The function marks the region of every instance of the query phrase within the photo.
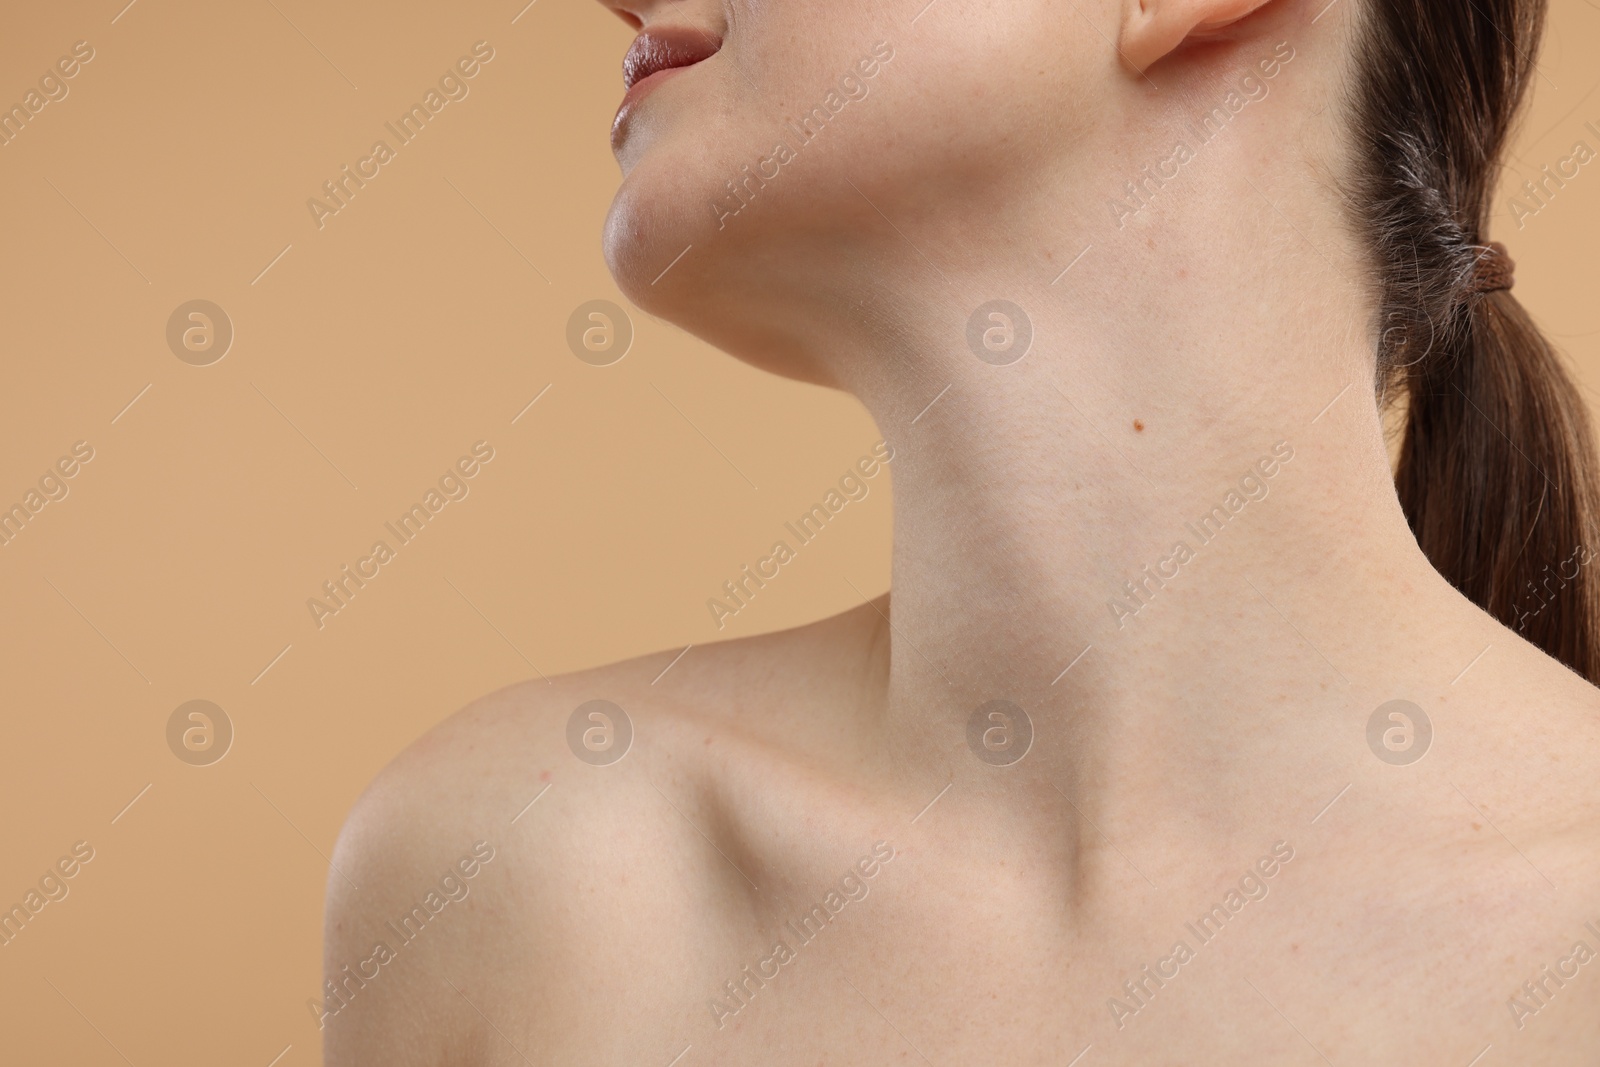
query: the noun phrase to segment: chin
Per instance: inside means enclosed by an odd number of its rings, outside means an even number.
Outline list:
[[[759,258],[744,242],[727,241],[696,208],[699,202],[691,196],[659,200],[629,182],[616,195],[605,225],[604,248],[606,262],[621,292],[640,310],[680,328],[739,360],[776,375],[828,387],[839,387],[805,343],[788,325],[795,319],[784,311],[787,299],[783,280],[761,269]],[[672,263],[688,246],[691,251]]]
[[[752,220],[720,230],[709,192],[720,184],[717,160],[700,145],[681,149],[658,142],[635,158],[614,198],[604,225],[603,248],[606,264],[621,292],[640,310],[677,326],[741,360],[780,375],[829,385],[783,326],[788,317],[774,311],[785,303],[784,281],[762,267],[763,247],[776,238],[769,227]]]
[[[704,219],[690,211],[695,199],[692,190],[710,181],[680,168],[687,161],[652,153],[633,166],[614,197],[604,225],[603,250],[607,266],[621,291],[640,309],[670,320],[669,306],[681,288],[666,284],[682,271],[686,275],[694,274],[697,264],[689,262],[706,242]],[[691,250],[674,264],[687,247]]]
[[[662,88],[634,116],[615,153],[624,173],[605,220],[603,246],[606,263],[620,291],[643,312],[675,325],[747,363],[776,374],[819,385],[840,387],[817,343],[819,321],[862,299],[861,278],[852,275],[873,242],[900,241],[853,185],[857,184],[886,206],[927,187],[908,157],[885,158],[882,147],[894,128],[891,111],[877,114],[858,108],[808,147],[786,123],[753,121],[688,95],[697,73],[691,71]],[[886,91],[875,103],[890,104]]]

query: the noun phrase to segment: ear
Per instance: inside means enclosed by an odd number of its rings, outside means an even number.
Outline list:
[[[1247,16],[1267,4],[1271,0],[1124,0],[1126,10],[1119,46],[1126,61],[1141,73],[1190,38],[1220,29]]]

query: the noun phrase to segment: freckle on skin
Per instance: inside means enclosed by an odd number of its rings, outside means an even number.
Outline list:
[[[1133,420],[1133,428],[1138,432],[1142,432],[1145,428],[1143,422],[1138,419]]]
[[[540,782],[548,782],[551,777],[551,772],[547,769],[541,771],[539,778]]]

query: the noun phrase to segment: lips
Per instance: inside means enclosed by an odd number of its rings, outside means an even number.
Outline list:
[[[714,55],[721,47],[721,39],[706,31],[681,27],[662,27],[645,32],[637,37],[625,57],[623,67],[626,91],[612,124],[611,141],[616,151],[628,137],[635,111],[647,96],[670,78],[680,76],[682,71]]]
[[[713,56],[720,49],[721,41],[704,31],[685,28],[663,27],[639,34],[624,57],[623,68],[625,88],[630,90],[638,83],[660,71],[691,66]]]

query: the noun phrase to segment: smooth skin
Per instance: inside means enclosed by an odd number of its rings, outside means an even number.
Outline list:
[[[634,302],[756,365],[858,395],[895,451],[893,594],[799,630],[699,647],[651,686],[676,651],[500,691],[455,714],[398,757],[356,804],[337,846],[327,900],[326,971],[339,979],[479,840],[495,849],[453,901],[323,1023],[329,1065],[1072,1064],[1593,1064],[1600,1052],[1600,908],[1600,693],[1459,596],[1420,554],[1397,503],[1376,399],[1369,272],[1339,201],[1347,166],[1340,102],[1362,0],[976,0],[604,0],[633,26],[698,28],[723,39],[718,54],[662,83],[620,132],[623,180],[606,227],[607,261]],[[880,40],[895,53],[820,135],[723,226],[709,203]],[[1026,358],[1001,368],[976,358],[965,341],[972,309],[999,297],[1025,307],[1036,338]],[[628,710],[636,736],[620,763],[590,767],[566,746],[572,709],[600,697]],[[968,718],[994,698],[1026,708],[1035,739],[1020,763],[993,767],[967,747]],[[1419,762],[1394,766],[1368,747],[1368,719],[1395,698],[1423,707],[1433,739]],[[810,943],[786,928],[881,843],[894,851]],[[1285,42],[1294,54],[1208,143],[1189,127]],[[1187,531],[1280,444],[1292,454],[1208,544]],[[1195,152],[1142,208],[1119,219],[1109,203],[1184,140]],[[1130,616],[1108,606],[1184,540],[1194,554]],[[1266,868],[1211,940],[1187,929],[1249,874]],[[762,967],[781,938],[793,956],[736,1002],[724,984]],[[1146,967],[1174,976],[1127,993]]]

